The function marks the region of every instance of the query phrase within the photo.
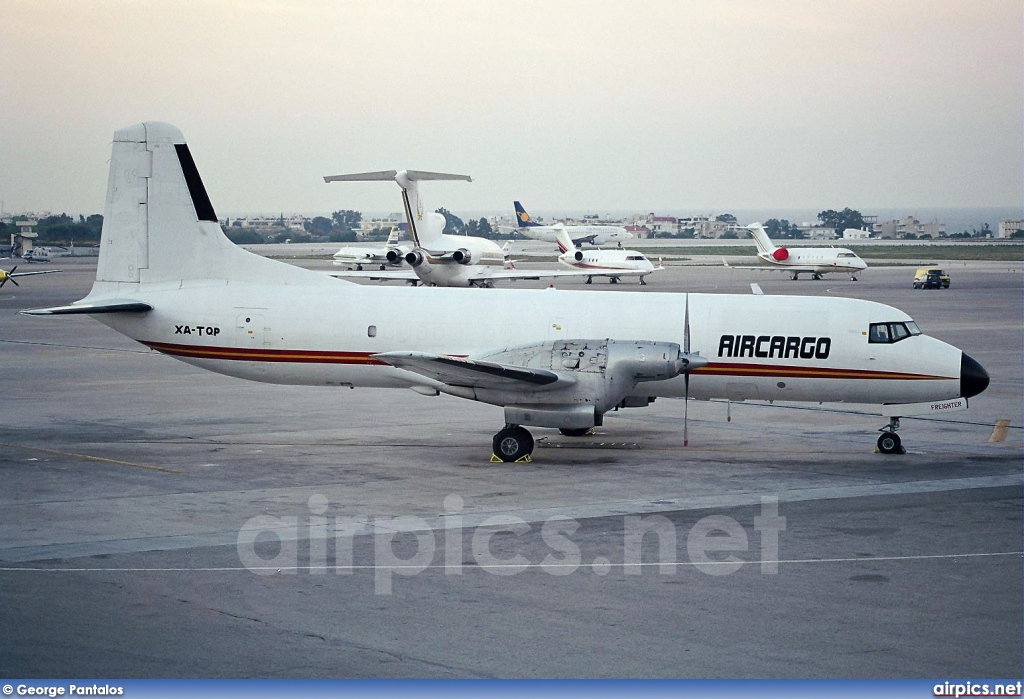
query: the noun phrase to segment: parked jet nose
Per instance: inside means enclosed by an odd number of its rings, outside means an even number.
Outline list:
[[[969,398],[982,393],[988,386],[990,381],[990,377],[984,368],[975,360],[965,353],[962,353],[961,368],[961,396]]]

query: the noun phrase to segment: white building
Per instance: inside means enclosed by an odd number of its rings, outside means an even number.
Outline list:
[[[1005,220],[999,222],[996,238],[1009,238],[1014,233],[1024,230],[1024,221],[1020,220]]]
[[[926,222],[922,222],[912,216],[906,216],[902,218],[879,222],[875,222],[872,227],[875,237],[903,239],[911,235],[919,238],[926,234],[936,238],[946,233],[945,223],[941,223],[936,219]]]

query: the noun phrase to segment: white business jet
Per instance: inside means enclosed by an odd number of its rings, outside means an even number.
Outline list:
[[[517,270],[508,257],[508,245],[501,247],[493,241],[482,237],[443,234],[446,220],[443,214],[428,210],[420,195],[418,183],[422,181],[453,180],[472,181],[469,176],[453,174],[407,170],[400,171],[390,170],[323,177],[326,182],[393,181],[401,187],[403,204],[411,238],[415,247],[404,255],[404,259],[411,269],[383,273],[359,271],[332,272],[330,276],[367,278],[377,280],[402,280],[434,286],[455,287],[492,287],[495,281],[537,279],[551,277],[575,277],[586,276],[587,272],[562,270],[553,271]]]
[[[362,286],[247,252],[225,237],[181,131],[165,123],[144,123],[115,132],[96,279],[88,296],[70,305],[25,311],[28,315],[87,314],[148,347],[195,366],[231,376],[270,383],[408,389],[427,396],[443,393],[501,407],[505,426],[493,437],[493,453],[504,462],[529,459],[534,441],[526,426],[557,428],[573,435],[601,424],[608,410],[647,405],[658,397],[868,403],[890,418],[877,445],[882,452],[900,452],[899,416],[960,410],[989,384],[989,377],[979,363],[957,348],[922,333],[907,314],[884,304],[848,298],[687,293],[604,293],[599,300],[593,291],[498,289],[484,295],[467,289]]]
[[[361,271],[364,264],[378,264],[380,270],[386,270],[389,266],[401,266],[405,256],[411,249],[407,246],[398,245],[400,231],[398,227],[393,227],[383,247],[352,246],[342,246],[333,256],[333,264],[337,266],[346,266]]]
[[[556,229],[555,236],[560,253],[559,260],[562,264],[587,273],[587,284],[592,283],[592,276],[608,276],[610,283],[617,283],[625,276],[638,276],[640,285],[646,285],[645,276],[664,267],[655,267],[643,254],[634,250],[616,249],[604,250],[600,249],[582,250],[575,247],[566,229]]]
[[[598,246],[615,243],[621,246],[622,241],[632,239],[634,235],[620,226],[598,225],[579,225],[567,226],[561,223],[550,225],[542,225],[532,220],[519,201],[513,201],[518,225],[517,231],[522,234],[534,239],[549,242],[557,242],[556,233],[561,230],[567,232],[576,248],[585,244]]]
[[[737,269],[774,269],[788,272],[795,281],[801,273],[811,274],[812,279],[819,280],[822,274],[836,272],[850,274],[852,280],[857,281],[856,275],[867,268],[866,263],[853,252],[845,248],[796,246],[791,248],[775,247],[760,223],[753,223],[746,227],[750,231],[758,250],[757,258],[768,265],[748,266],[725,265]]]

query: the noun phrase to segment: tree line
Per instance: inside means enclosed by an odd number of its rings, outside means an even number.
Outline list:
[[[289,230],[282,214],[278,226],[267,229],[246,228],[240,220],[228,221],[222,227],[226,235],[237,244],[249,244],[295,242],[353,242],[357,240],[356,231],[362,223],[362,213],[354,210],[337,210],[330,217],[318,216],[304,219],[302,232]],[[36,245],[94,244],[99,242],[103,221],[102,214],[80,215],[76,219],[64,213],[40,218],[34,228],[38,236]],[[444,234],[467,235],[493,239],[517,237],[496,229],[483,217],[466,221],[442,207],[435,211],[444,215],[446,222]],[[847,228],[861,229],[866,227],[862,214],[856,210],[845,208],[841,211],[830,209],[820,212],[817,216],[820,226],[834,229],[838,236]],[[785,219],[772,219],[763,222],[766,231],[772,239],[798,239],[807,237],[797,225]],[[989,224],[985,222],[980,229],[947,234],[941,237],[952,238],[984,238],[992,235]],[[17,221],[29,220],[26,215],[14,216],[12,223],[0,223],[0,241],[6,242],[11,234],[18,232]],[[374,241],[385,241],[391,229],[378,227],[366,234],[363,239]],[[664,233],[657,237],[693,238],[695,230],[689,227],[678,232]],[[736,218],[730,214],[721,214],[715,220],[736,223]],[[721,237],[737,237],[735,233],[728,232]],[[1021,238],[1022,234],[1018,232],[1010,237]],[[908,238],[917,237],[909,233]]]

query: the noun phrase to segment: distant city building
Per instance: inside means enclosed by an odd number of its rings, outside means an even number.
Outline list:
[[[1014,233],[1018,233],[1024,230],[1024,221],[1020,220],[1004,220],[999,222],[997,233],[995,237],[1000,238],[1009,238]]]
[[[17,233],[11,233],[11,248],[13,256],[23,256],[32,251],[34,242],[38,237],[38,233],[33,230],[34,226],[38,225],[38,221],[30,219],[15,222],[17,227]]]
[[[842,237],[845,240],[857,240],[870,239],[872,235],[871,231],[856,229],[844,229]]]
[[[631,224],[623,226],[627,232],[632,233],[636,239],[645,239],[649,237],[651,232],[650,229],[645,226]]]
[[[806,238],[814,240],[828,240],[836,238],[835,228],[826,227],[816,224],[805,222],[798,228]]]
[[[906,216],[902,218],[880,222],[876,221],[871,228],[876,238],[901,239],[911,236],[919,238],[926,235],[936,238],[946,233],[945,223],[939,223],[936,219],[926,222],[922,222],[912,216]]]
[[[276,216],[259,216],[237,217],[232,221],[232,226],[257,230],[266,229],[278,229],[282,227],[282,218],[284,228],[291,231],[304,232],[304,223],[306,219],[303,215],[295,215],[283,216],[280,215]]]
[[[675,234],[679,232],[678,221],[676,217],[664,216],[659,216],[649,213],[646,220],[647,227],[650,231],[652,236],[659,234]]]

